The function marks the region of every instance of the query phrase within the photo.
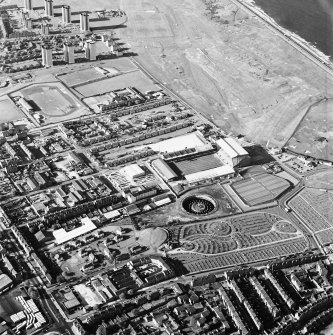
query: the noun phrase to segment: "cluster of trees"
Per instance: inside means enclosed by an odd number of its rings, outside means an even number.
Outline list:
[[[10,67],[8,66],[4,67],[3,72],[6,73],[14,73],[22,71],[32,70],[34,69],[41,68],[42,66],[41,62],[38,61],[37,63],[33,64],[26,64],[22,66],[15,67]]]

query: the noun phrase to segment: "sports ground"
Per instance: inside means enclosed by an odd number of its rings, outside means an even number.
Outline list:
[[[59,76],[59,80],[60,79],[66,83],[67,85],[71,87],[75,85],[79,85],[87,82],[91,80],[101,79],[105,76],[94,68],[89,68],[79,71],[77,71]]]
[[[74,117],[78,117],[87,113],[83,109],[83,105],[60,83],[53,83],[51,84],[35,84],[20,91],[23,97],[31,103],[35,110],[35,111],[44,116],[45,120],[45,124],[64,121]]]
[[[250,206],[254,206],[275,200],[278,196],[284,192],[290,187],[290,183],[286,180],[273,175],[264,173],[265,174],[260,174],[244,180],[233,183],[231,187],[244,202]]]
[[[151,90],[159,90],[159,87],[157,86],[148,78],[140,71],[133,71],[121,75],[85,85],[76,88],[76,91],[83,96],[86,97],[104,94],[108,92],[129,87],[135,86],[139,91],[144,92]]]

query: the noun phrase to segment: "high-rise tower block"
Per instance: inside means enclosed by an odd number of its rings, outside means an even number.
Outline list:
[[[89,31],[90,27],[89,29],[89,14],[86,12],[82,12],[80,15],[80,30],[83,32]]]
[[[53,0],[45,0],[45,14],[48,16],[53,16],[54,14],[53,4]]]
[[[64,53],[64,58],[65,62],[71,64],[75,63],[74,50],[74,46],[71,44],[66,42],[63,47]]]
[[[86,41],[85,50],[85,52],[86,58],[90,60],[91,61],[95,61],[96,59],[96,46],[95,41],[90,40]]]
[[[67,24],[70,23],[71,23],[71,7],[67,5],[63,5],[62,8],[62,19],[63,23]]]
[[[42,65],[46,67],[48,67],[53,66],[53,62],[52,47],[47,45],[42,45]]]
[[[25,9],[30,11],[30,10],[34,9],[32,7],[32,0],[24,0],[24,7]]]

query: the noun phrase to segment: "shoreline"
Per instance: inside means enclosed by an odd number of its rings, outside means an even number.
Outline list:
[[[295,47],[301,48],[300,52],[307,53],[308,58],[310,58],[327,71],[333,76],[333,63],[328,55],[325,54],[321,51],[315,46],[301,37],[297,34],[281,26],[271,17],[262,9],[255,3],[255,0],[233,0],[233,2],[238,4],[249,12],[257,17],[266,23],[270,28],[275,30],[275,33],[279,33],[284,39]]]
[[[332,61],[331,60],[331,56],[327,55],[322,51],[319,49],[312,43],[303,38],[299,35],[298,34],[287,29],[278,24],[275,19],[274,19],[265,12],[260,6],[256,4],[255,0],[243,0],[243,1],[256,8],[256,9],[262,16],[271,21],[271,23],[279,27],[280,30],[285,32],[288,37],[291,37],[301,44],[301,43],[310,48],[315,53],[319,56],[324,58],[333,65]]]

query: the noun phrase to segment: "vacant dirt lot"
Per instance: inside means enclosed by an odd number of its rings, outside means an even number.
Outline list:
[[[288,143],[288,147],[295,152],[312,156],[320,159],[329,160],[333,160],[333,100],[331,99],[317,104],[310,109],[306,116],[299,125],[294,135],[293,135]]]
[[[87,9],[120,8],[128,13],[128,20],[125,27],[116,30],[116,36],[126,43],[130,49],[138,54],[137,60],[158,79],[165,83],[228,133],[246,135],[247,139],[263,144],[270,140],[271,145],[285,145],[308,110],[310,106],[324,97],[332,96],[332,80],[321,70],[284,41],[270,31],[256,19],[247,15],[229,0],[97,0],[93,1],[83,0],[72,0],[70,3],[74,11]],[[63,0],[55,0],[55,6],[69,1]],[[36,6],[43,5],[43,0],[34,0]],[[14,2],[14,0],[6,0],[5,4]]]
[[[272,145],[284,145],[288,140],[306,112],[309,106],[328,94],[330,79],[319,69],[285,42],[269,31],[255,19],[247,16],[228,0],[222,0],[215,2],[217,6],[216,15],[212,18],[203,1],[197,0],[144,1],[122,0],[120,5],[128,14],[127,28],[116,31],[123,41],[127,41],[132,50],[138,53],[137,60],[155,76],[179,94],[228,133],[243,134],[252,141],[263,144],[269,139]],[[150,20],[145,21],[143,27],[141,18],[148,12]],[[157,26],[155,21],[162,15],[166,18]]]
[[[332,169],[328,169],[311,175],[307,177],[306,176],[305,182],[306,186],[310,188],[324,189],[329,190],[333,190],[333,171]]]

